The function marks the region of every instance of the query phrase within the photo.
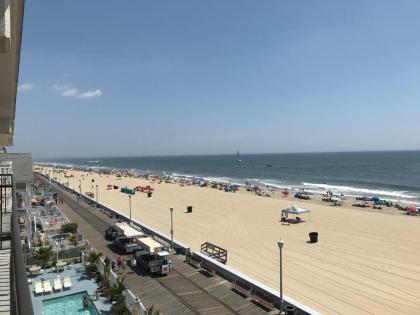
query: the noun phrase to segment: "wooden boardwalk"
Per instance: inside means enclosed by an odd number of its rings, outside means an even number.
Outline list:
[[[128,267],[124,273],[121,271],[117,272],[118,276],[124,276],[126,285],[133,293],[140,298],[146,307],[154,306],[165,314],[206,314],[210,315],[239,314],[268,314],[268,312],[231,290],[231,283],[219,276],[207,277],[192,266],[184,262],[185,256],[181,255],[172,255],[173,269],[167,276],[161,277],[153,276],[138,266],[132,269]],[[114,247],[113,243],[108,241],[104,237],[105,230],[111,225],[115,224],[117,220],[98,210],[82,202],[78,204],[74,195],[54,185],[53,186],[65,203],[57,205],[70,221],[78,223],[80,230],[90,242],[95,249],[112,259],[119,255],[118,249]],[[46,182],[46,180],[37,176],[41,180]],[[133,256],[124,256],[128,259]]]

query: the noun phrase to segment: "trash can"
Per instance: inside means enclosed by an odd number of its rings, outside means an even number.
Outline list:
[[[152,192],[150,190],[147,194],[148,197],[150,198],[152,196]]]
[[[285,314],[288,315],[294,315],[296,314],[296,310],[294,306],[290,305],[288,305],[284,307]]]
[[[187,213],[192,213],[192,208],[194,207],[190,206],[187,206]]]
[[[318,232],[311,232],[309,233],[310,241],[311,243],[315,243],[318,242]]]

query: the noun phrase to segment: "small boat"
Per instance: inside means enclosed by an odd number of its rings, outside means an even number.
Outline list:
[[[237,153],[237,158],[236,162],[239,163],[243,162],[242,161],[240,158],[240,154],[238,150]]]
[[[271,164],[267,164],[264,166],[268,167],[272,167],[272,165]]]

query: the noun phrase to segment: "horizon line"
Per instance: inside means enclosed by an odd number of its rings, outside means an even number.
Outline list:
[[[236,155],[236,151],[231,153],[220,153],[198,154],[179,154],[157,155],[133,155],[101,156],[86,156],[58,157],[37,157],[36,159],[95,159],[99,159],[103,158],[107,159],[112,158],[149,158],[172,157],[189,157],[212,156],[223,156]],[[277,155],[300,154],[324,154],[357,153],[378,153],[407,152],[420,152],[420,149],[415,149],[393,150],[386,149],[384,150],[357,150],[335,151],[319,151],[287,152],[273,152],[247,153],[247,152],[239,154],[244,155]],[[19,153],[17,152],[9,152],[12,153]]]

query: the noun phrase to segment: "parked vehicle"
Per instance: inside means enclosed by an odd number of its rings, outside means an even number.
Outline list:
[[[114,239],[114,243],[126,254],[134,253],[142,248],[135,242],[135,238],[133,237],[128,237],[124,235],[122,236],[118,236]]]
[[[143,234],[141,231],[129,225],[128,223],[124,222],[120,222],[115,224],[115,225],[108,228],[105,233],[105,238],[108,240],[113,240],[118,236],[124,236],[131,237],[142,236]]]
[[[168,274],[171,268],[171,263],[170,254],[162,244],[156,241],[150,237],[137,237],[136,241],[140,248],[134,255],[138,264],[147,270],[151,273],[155,274],[164,275]]]

